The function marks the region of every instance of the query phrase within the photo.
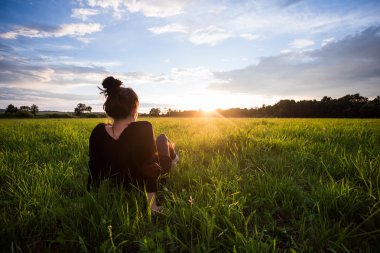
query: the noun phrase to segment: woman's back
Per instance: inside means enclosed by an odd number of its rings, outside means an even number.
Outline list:
[[[98,124],[91,133],[89,147],[89,153],[90,157],[89,164],[90,175],[88,188],[92,185],[98,185],[102,179],[109,178],[114,178],[118,183],[122,183],[128,187],[130,183],[145,184],[147,191],[157,191],[157,179],[160,173],[160,168],[158,164],[158,156],[152,126],[149,122],[141,121],[130,123],[121,133],[117,141],[106,130],[106,123]]]

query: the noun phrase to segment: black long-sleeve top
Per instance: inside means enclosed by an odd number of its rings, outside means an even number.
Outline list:
[[[122,184],[128,188],[131,183],[146,187],[147,192],[153,192],[157,191],[157,180],[160,174],[160,169],[157,149],[152,126],[149,122],[143,121],[130,123],[122,132],[118,140],[113,139],[107,132],[104,123],[98,124],[93,130],[90,137],[89,148],[89,167],[88,190],[93,186],[98,186],[102,179],[109,178],[115,179],[116,182]]]

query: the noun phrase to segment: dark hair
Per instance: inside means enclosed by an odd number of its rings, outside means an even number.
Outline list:
[[[103,80],[102,84],[103,88],[98,87],[101,91],[100,93],[105,95],[106,99],[105,104],[104,102],[103,108],[107,114],[109,116],[114,119],[122,119],[127,117],[131,114],[132,110],[138,106],[139,102],[137,94],[130,88],[121,87],[122,83],[121,81],[110,76]]]

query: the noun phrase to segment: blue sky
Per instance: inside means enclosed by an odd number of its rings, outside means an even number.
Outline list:
[[[104,98],[100,96],[97,88],[105,77],[111,75],[122,80],[126,86],[132,87],[140,96],[141,112],[153,107],[181,109],[209,109],[239,107],[253,107],[274,103],[281,99],[321,99],[324,95],[337,97],[358,92],[370,98],[380,94],[380,1],[318,1],[284,0],[241,1],[151,0],[41,0],[37,1],[11,0],[2,0],[0,7],[0,109],[11,103],[17,106],[35,103],[43,110],[72,111],[78,102],[89,104],[97,111],[101,111]]]

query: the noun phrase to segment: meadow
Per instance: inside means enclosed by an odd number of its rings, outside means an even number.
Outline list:
[[[128,193],[106,180],[97,190],[86,191],[88,152],[88,140],[93,127],[106,119],[18,119],[0,120],[0,182],[1,224],[0,241],[1,251],[8,252],[284,252],[380,252],[380,120],[350,119],[236,119],[214,118],[148,118],[154,127],[155,134],[166,133],[175,144],[181,160],[173,170],[166,185],[162,185],[158,193],[158,202],[165,208],[162,214],[152,215],[147,208],[145,192],[136,188]]]

